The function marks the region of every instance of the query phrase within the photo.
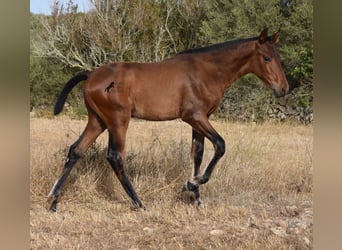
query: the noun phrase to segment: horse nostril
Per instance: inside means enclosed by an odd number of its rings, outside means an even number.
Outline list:
[[[283,86],[282,88],[281,91],[282,89],[282,94],[285,95],[286,91],[286,90]]]

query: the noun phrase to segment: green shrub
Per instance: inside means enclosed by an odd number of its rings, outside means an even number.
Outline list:
[[[78,71],[93,68],[112,61],[160,61],[182,50],[230,40],[257,36],[267,26],[271,34],[281,29],[281,34],[278,49],[290,86],[296,90],[286,98],[286,102],[276,100],[272,95],[255,76],[246,76],[234,84],[224,95],[221,106],[215,115],[233,120],[256,121],[268,119],[275,109],[292,109],[304,109],[297,111],[306,114],[312,112],[313,96],[313,5],[311,0],[289,1],[289,6],[282,5],[279,0],[229,0],[213,0],[209,1],[193,0],[144,1],[138,0],[131,1],[117,0],[94,0],[95,10],[85,13],[79,13],[75,4],[71,1],[64,7],[57,4],[52,10],[53,16],[31,15],[31,46],[30,85],[31,95],[30,104],[31,108],[51,108],[60,90],[67,80]],[[82,118],[86,112],[83,102],[81,83],[71,93],[67,100],[67,112],[72,116]]]
[[[211,44],[238,38],[244,38],[257,36],[263,28],[268,27],[270,33],[274,33],[280,29],[281,33],[278,49],[283,65],[284,71],[287,76],[291,89],[296,88],[295,95],[288,95],[286,102],[312,111],[313,99],[313,8],[312,1],[290,1],[290,7],[282,7],[278,0],[265,1],[261,0],[248,1],[234,0],[229,1],[221,0],[206,1],[206,18],[203,22],[199,32],[199,36],[203,44]],[[250,120],[257,121],[267,119],[270,113],[270,109],[278,105],[278,101],[267,91],[256,83],[258,80],[249,76],[241,79],[237,82],[225,93],[224,98],[220,107],[216,114],[217,116],[235,120]]]

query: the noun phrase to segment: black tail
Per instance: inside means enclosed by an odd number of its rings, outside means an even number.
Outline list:
[[[88,79],[89,74],[90,72],[88,71],[84,71],[79,73],[73,77],[66,83],[58,97],[54,108],[54,115],[55,115],[59,114],[62,110],[66,100],[67,96],[72,89],[81,81]]]

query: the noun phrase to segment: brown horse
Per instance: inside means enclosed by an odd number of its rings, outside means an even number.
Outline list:
[[[170,120],[180,118],[192,127],[192,155],[194,162],[194,169],[193,174],[182,189],[194,192],[197,204],[201,204],[199,189],[199,185],[206,183],[209,179],[218,161],[225,154],[225,142],[208,121],[209,117],[218,107],[225,90],[230,87],[232,83],[247,73],[253,73],[265,82],[274,92],[277,97],[284,96],[289,90],[288,82],[282,69],[280,60],[274,45],[278,41],[279,32],[269,37],[265,28],[258,37],[236,40],[213,45],[206,47],[187,50],[158,63],[128,63],[122,62],[106,64],[90,72],[81,72],[68,81],[59,96],[56,103],[54,113],[57,114],[61,112],[68,94],[77,83],[83,80],[87,80],[84,87],[84,98],[88,113],[88,122],[84,131],[77,141],[71,145],[65,165],[62,173],[54,185],[49,195],[50,209],[56,212],[56,204],[63,184],[77,160],[82,157],[93,142],[106,128],[109,133],[108,153],[107,159],[135,207],[144,207],[125,173],[125,144],[127,128],[131,117],[154,121]],[[203,173],[199,174],[204,148],[204,138],[210,139],[216,152]]]

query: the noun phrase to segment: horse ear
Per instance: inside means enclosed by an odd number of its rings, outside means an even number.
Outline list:
[[[266,42],[267,38],[268,28],[265,28],[261,33],[259,36],[258,40],[261,45],[263,43]]]
[[[275,33],[271,38],[272,43],[276,44],[277,43],[279,42],[280,30],[279,28],[278,32]]]

